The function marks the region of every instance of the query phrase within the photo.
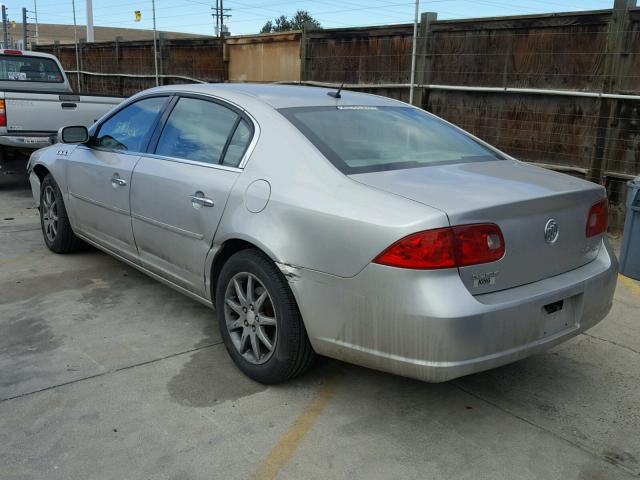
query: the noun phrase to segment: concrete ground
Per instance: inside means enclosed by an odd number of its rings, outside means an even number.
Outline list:
[[[68,256],[53,255],[45,248],[24,176],[0,176],[0,479],[240,479],[251,478],[310,479],[394,478],[493,479],[616,479],[640,476],[640,284],[621,277],[611,315],[596,328],[550,351],[509,366],[443,384],[428,384],[327,360],[305,376],[283,386],[266,387],[248,380],[232,365],[220,340],[215,313],[94,249]]]

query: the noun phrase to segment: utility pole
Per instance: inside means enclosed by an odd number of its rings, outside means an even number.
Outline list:
[[[3,48],[7,49],[9,47],[8,42],[8,35],[6,7],[5,5],[2,5],[1,10],[2,8],[2,14],[3,36]]]
[[[409,103],[413,105],[414,96],[415,74],[416,59],[417,45],[417,39],[419,16],[419,0],[415,0],[415,7],[414,20],[413,33],[412,56],[411,62],[410,85]]]
[[[86,33],[86,39],[87,43],[94,43],[94,36],[93,15],[92,0],[86,0],[86,14],[87,18]]]
[[[22,49],[24,50],[28,50],[28,29],[27,16],[27,12],[26,8],[22,7],[22,27],[23,41],[23,45]]]
[[[75,0],[72,0],[73,19],[74,29],[74,40],[76,60],[77,87],[78,91],[81,91],[80,62],[79,61],[78,41],[77,32],[76,14],[75,5]]]
[[[156,19],[155,0],[152,0],[152,5],[153,27],[153,48],[154,58],[155,76],[155,80],[156,86],[159,86],[158,63],[157,46]]]
[[[37,5],[37,0],[34,0],[34,5],[35,35],[35,41],[36,45],[39,45],[39,26],[38,22]]]
[[[213,6],[212,8],[215,13],[213,15],[215,19],[215,30],[214,32],[216,36],[221,37],[225,36],[224,27],[224,19],[232,17],[230,16],[232,15],[224,13],[231,10],[229,9],[225,9],[223,5],[223,0],[216,0],[215,10]]]

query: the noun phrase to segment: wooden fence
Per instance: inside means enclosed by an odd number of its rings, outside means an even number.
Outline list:
[[[418,29],[414,103],[461,126],[515,157],[586,178],[607,185],[613,206],[612,223],[620,226],[627,180],[640,173],[640,13],[633,0],[615,0],[614,9],[589,12],[439,21],[435,13],[424,13]],[[412,58],[413,24],[394,26],[336,29],[203,40],[160,40],[159,70],[161,83],[182,83],[191,81],[289,81],[325,85],[340,85],[408,101]],[[127,95],[155,84],[151,42],[113,42],[80,46],[83,91]],[[40,47],[58,55],[67,71],[76,71],[74,47]]]

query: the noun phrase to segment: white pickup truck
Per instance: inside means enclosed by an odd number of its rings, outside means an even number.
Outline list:
[[[49,54],[28,51],[0,49],[0,170],[16,170],[14,161],[26,161],[32,151],[50,145],[60,127],[72,125],[83,125],[88,127],[110,109],[121,102],[123,98],[103,96],[91,96],[73,93],[66,75],[57,58]]]

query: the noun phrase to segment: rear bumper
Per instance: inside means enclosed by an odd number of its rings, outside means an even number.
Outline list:
[[[500,366],[524,358],[565,341],[598,323],[610,310],[617,279],[617,259],[605,240],[596,259],[588,264],[572,271],[530,284],[490,294],[472,296],[463,284],[456,270],[426,271],[411,271],[371,264],[351,280],[299,269],[287,276],[297,298],[312,345],[318,353],[360,365],[431,382],[439,382]],[[562,308],[559,312],[548,314],[544,307],[562,301]]]
[[[8,135],[4,135],[0,136],[0,145],[10,147],[22,149],[30,149],[34,150],[46,147],[51,145],[50,139],[53,134],[42,136],[30,136]]]

